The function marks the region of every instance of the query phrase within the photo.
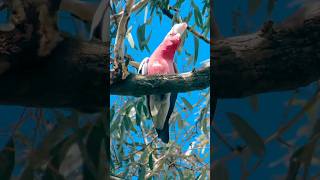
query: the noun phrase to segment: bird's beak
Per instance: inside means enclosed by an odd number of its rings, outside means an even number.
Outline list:
[[[185,31],[187,28],[187,24],[183,22],[183,23],[176,24],[173,29],[173,31],[177,34],[182,35]]]

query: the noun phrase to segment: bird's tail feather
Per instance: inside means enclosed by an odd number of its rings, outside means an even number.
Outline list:
[[[158,129],[156,129],[158,135],[158,139],[159,137],[164,143],[168,143],[169,141],[169,124],[167,123],[165,123],[164,128],[162,130]]]

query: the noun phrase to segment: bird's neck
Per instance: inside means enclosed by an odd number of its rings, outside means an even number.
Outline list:
[[[150,58],[152,59],[163,60],[169,61],[173,61],[176,50],[177,49],[173,47],[169,47],[164,44],[160,44],[156,50],[154,52]]]

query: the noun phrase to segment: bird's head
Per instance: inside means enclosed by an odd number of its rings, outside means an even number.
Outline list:
[[[181,37],[183,33],[184,33],[187,28],[187,24],[183,22],[184,23],[175,24],[169,32],[164,39],[163,44],[169,48],[173,50],[176,50],[179,46],[181,42]]]

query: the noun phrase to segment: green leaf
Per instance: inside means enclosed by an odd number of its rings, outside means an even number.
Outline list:
[[[118,129],[120,125],[121,119],[124,119],[120,117],[122,117],[122,116],[118,114],[117,118],[113,121],[112,122],[112,123],[110,127],[110,134],[111,134],[116,130]]]
[[[147,49],[150,49],[148,48],[148,44],[151,38],[152,32],[152,30],[145,41],[143,41],[143,44],[148,51],[151,51]]]
[[[105,10],[106,12],[107,5],[107,1],[101,1],[96,11],[92,20],[90,34],[90,39],[92,39],[93,34],[95,30],[101,21],[103,17]]]
[[[202,131],[205,133],[203,134],[208,134],[208,129],[207,128],[208,120],[209,122],[208,118],[206,118],[201,121],[201,125]]]
[[[181,130],[184,126],[184,121],[182,119],[181,115],[178,113],[176,117],[176,119],[178,122],[178,126]]]
[[[0,178],[1,180],[4,179],[4,180],[12,178],[11,177],[11,175],[15,165],[15,147],[13,138],[11,137],[4,148],[0,151]]]
[[[290,162],[287,175],[286,179],[296,179],[296,177],[298,173],[301,166],[301,162],[300,159],[299,159],[304,150],[304,146],[303,146],[299,148],[291,155],[290,160]]]
[[[260,7],[262,1],[260,0],[248,0],[248,7],[249,15],[254,15],[259,7]]]
[[[136,107],[136,125],[139,126],[140,126],[141,120],[142,119],[143,107],[142,108],[143,104],[142,102],[139,102]]]
[[[229,179],[228,170],[221,161],[218,161],[216,165],[214,166],[213,171],[213,178],[211,179],[218,180],[227,180]]]
[[[143,105],[143,109],[144,115],[148,117],[149,115],[147,108],[145,105]]]
[[[83,171],[84,179],[89,179],[93,177],[98,173],[96,172],[92,172],[90,166],[89,162],[92,162],[95,167],[93,168],[97,169],[99,165],[100,161],[104,160],[106,159],[103,159],[99,156],[101,151],[101,146],[103,146],[103,141],[107,138],[104,129],[104,124],[102,119],[101,121],[97,121],[89,133],[86,144],[85,145],[85,150],[88,156],[87,158],[85,155],[85,160],[84,167]]]
[[[205,180],[206,176],[207,178],[207,173],[205,168],[203,168],[201,173],[201,177],[200,175],[199,180]]]
[[[148,7],[146,5],[145,10],[144,19],[144,23],[147,23],[148,11]]]
[[[153,166],[154,162],[153,163],[152,153],[149,154],[149,159],[148,164],[150,169],[153,170]]]
[[[265,145],[263,140],[256,132],[252,127],[250,127],[248,123],[238,115],[234,113],[228,112],[227,115],[232,125],[236,131],[240,136],[245,141],[249,148],[255,155],[259,156],[263,156],[265,153]]]
[[[195,36],[194,37],[194,49],[195,47],[194,52],[194,66],[197,62],[198,56],[199,42],[198,38]]]
[[[127,33],[126,37],[129,43],[131,48],[135,48],[135,46],[133,38],[131,33]]]
[[[191,4],[194,9],[195,21],[198,26],[201,27],[203,26],[202,17],[201,13],[198,6],[195,4],[193,0],[191,2]]]
[[[179,168],[175,166],[178,173],[179,173],[180,179],[180,180],[184,180],[184,176],[181,170],[180,168],[179,170]]]
[[[210,19],[209,16],[206,20],[205,25],[203,28],[203,32],[204,30],[203,35],[203,36],[207,36],[210,30]]]
[[[147,3],[146,3],[141,7],[140,8],[136,13],[137,16],[141,11],[142,13],[142,10],[149,4]],[[151,13],[149,14],[152,14],[155,7],[156,6],[152,6]]]
[[[193,110],[193,107],[189,101],[183,97],[181,97],[182,100],[188,109],[191,111]]]
[[[175,4],[172,6],[178,9],[180,9],[181,5],[183,4],[185,0],[177,0],[176,4]]]
[[[145,178],[146,171],[145,167],[141,166],[140,165],[139,174],[138,180],[144,180]]]
[[[140,50],[144,50],[143,42],[145,41],[145,24],[141,25],[139,25],[137,29],[137,34],[139,45]]]
[[[139,45],[140,50],[144,50],[145,47],[149,52],[148,44],[149,40],[150,42],[152,31],[150,33],[147,38],[146,40],[145,36],[145,32],[146,24],[141,24],[143,25],[139,25],[137,29],[137,33]]]
[[[141,156],[139,160],[140,163],[145,163],[146,160],[148,156],[148,151],[146,150],[145,149]]]
[[[131,120],[126,114],[123,119],[124,120],[124,124],[127,131],[129,131],[130,130]]]
[[[188,14],[188,16],[183,19],[183,23],[184,22],[188,23],[190,20],[193,14],[193,13],[191,10]]]
[[[46,171],[43,177],[43,179],[56,179],[54,180],[64,179],[62,175],[58,172],[52,170],[52,166],[55,169],[59,169],[61,164],[65,159],[66,154],[67,154],[70,149],[70,147],[76,143],[78,141],[83,139],[91,129],[90,130],[91,125],[87,125],[79,129],[73,134],[64,138],[65,139],[53,147],[50,151],[51,161],[50,159],[51,168],[47,167]]]
[[[115,114],[115,106],[114,104],[110,110],[110,123],[113,119]]]

